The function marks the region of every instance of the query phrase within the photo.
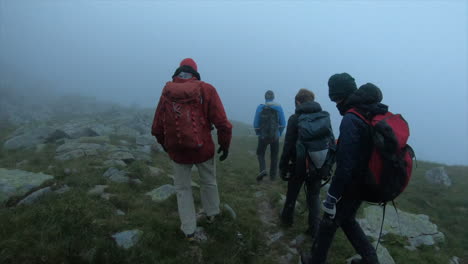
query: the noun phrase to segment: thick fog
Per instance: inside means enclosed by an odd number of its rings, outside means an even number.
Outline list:
[[[464,1],[287,1],[214,1],[206,2],[192,1],[92,1],[0,0],[0,70],[35,83],[32,87],[48,87],[51,91],[95,96],[100,99],[131,105],[155,107],[163,86],[169,80],[181,59],[191,56],[197,63],[201,78],[215,86],[224,104],[229,118],[251,124],[258,104],[264,101],[264,91],[272,89],[288,116],[294,112],[294,96],[300,88],[308,88],[316,93],[317,100],[333,117],[334,130],[337,135],[340,117],[335,105],[328,99],[327,79],[334,73],[347,72],[354,76],[359,86],[369,81],[380,87],[384,94],[383,103],[390,105],[390,111],[402,113],[410,124],[411,138],[418,159],[454,164],[468,164],[467,26],[468,4]]]

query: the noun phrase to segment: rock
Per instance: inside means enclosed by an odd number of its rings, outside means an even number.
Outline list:
[[[114,194],[104,193],[103,192],[100,196],[101,198],[106,200],[110,200],[111,197],[115,196]]]
[[[151,163],[152,161],[152,159],[150,155],[146,153],[142,152],[134,152],[134,154],[133,154],[136,160],[144,161],[148,163]]]
[[[294,238],[290,243],[290,246],[294,247],[298,247],[303,244],[306,239],[307,239],[306,235],[302,234],[300,234]]]
[[[67,142],[56,149],[56,154],[55,159],[63,161],[66,160],[74,159],[86,156],[96,156],[103,148],[101,145],[92,143]]]
[[[103,175],[103,177],[107,178],[113,182],[122,183],[128,182],[130,180],[126,175],[128,174],[124,171],[121,171],[116,168],[112,167],[111,166]]]
[[[442,184],[448,187],[450,187],[452,184],[451,180],[447,174],[444,167],[437,167],[426,171],[425,176],[426,180],[431,183],[434,184]]]
[[[125,215],[125,214],[122,210],[118,209],[117,211],[116,209],[116,215],[120,215],[121,216]]]
[[[129,152],[121,151],[111,153],[108,157],[110,159],[117,160],[121,160],[128,164],[134,161],[135,161],[135,157]]]
[[[149,175],[153,177],[157,177],[161,175],[161,173],[165,172],[164,171],[164,170],[154,167],[150,166],[148,166],[150,172]]]
[[[377,252],[377,254],[379,261],[380,264],[395,264],[395,262],[392,257],[388,251],[383,245],[379,244]],[[347,258],[347,263],[350,264],[353,259],[360,259],[362,258],[358,255],[356,255],[352,257],[348,259]],[[376,245],[376,242],[373,243],[374,249]]]
[[[108,136],[95,136],[93,137],[81,137],[76,140],[77,142],[82,143],[90,143],[101,144],[101,145],[110,143],[110,137]]]
[[[206,233],[203,227],[197,227],[195,233],[195,240],[198,241],[203,242],[208,240],[207,234]]]
[[[280,232],[277,232],[268,236],[268,238],[267,245],[269,246],[280,239],[284,234],[282,231],[278,231]]]
[[[237,216],[235,212],[228,204],[224,203],[223,205],[222,203],[222,208],[224,208],[229,214],[234,221],[237,217]]]
[[[63,139],[67,139],[71,138],[68,134],[63,131],[59,129],[57,129],[49,135],[47,136],[44,142],[45,143],[53,143],[58,140]]]
[[[136,130],[128,127],[122,126],[120,126],[116,129],[115,134],[117,135],[124,136],[135,137],[139,135],[140,133]]]
[[[89,137],[93,137],[100,136],[100,134],[95,131],[91,128],[87,127],[85,127],[72,132],[70,135],[70,137],[76,139],[74,138]]]
[[[41,173],[37,173],[29,172],[21,170],[9,170],[0,168],[0,202],[6,201],[13,196],[21,196],[25,194],[34,188],[38,187],[46,181],[54,178],[53,176]]]
[[[45,144],[38,144],[37,143],[35,152],[38,153],[44,151],[47,145]]]
[[[418,215],[412,214],[399,210],[397,215],[393,206],[387,205],[385,219],[382,232],[382,236],[388,233],[407,237],[410,244],[413,248],[422,245],[435,245],[436,240],[440,241],[443,234],[439,234],[437,226],[429,221],[429,217],[425,215],[419,214]],[[382,222],[382,208],[378,206],[369,206],[364,209],[364,219],[357,219],[366,234],[376,240],[378,239]]]
[[[168,184],[161,186],[145,194],[148,195],[152,198],[153,201],[157,201],[157,202],[166,200],[167,199],[171,196],[176,193],[175,187],[173,185]]]
[[[141,135],[136,137],[136,144],[140,146],[150,146],[156,142],[156,140],[154,136],[150,135]]]
[[[32,129],[24,127],[19,129],[13,133],[13,137],[5,141],[4,148],[10,150],[24,148],[32,148],[39,144],[45,143],[46,138],[55,131],[53,128],[42,126]]]
[[[139,146],[137,149],[137,152],[140,152],[144,154],[151,154],[152,150],[151,151],[151,146],[147,145],[143,146]]]
[[[125,167],[127,166],[127,164],[121,160],[108,160],[103,163],[103,164],[108,167],[120,166]]]
[[[19,168],[24,166],[28,164],[30,162],[27,160],[23,160],[23,161],[16,163],[16,167]]]
[[[142,184],[142,181],[139,179],[130,179],[130,182],[134,184]]]
[[[93,187],[94,188],[90,190],[89,189],[88,194],[93,195],[99,195],[103,194],[105,190],[108,186],[109,185],[97,185]]]
[[[155,143],[151,145],[151,151],[154,152],[159,153],[157,152],[162,152],[164,151],[162,147],[163,146],[161,146],[157,143]]]
[[[137,229],[133,229],[135,230],[129,230],[117,233],[113,235],[112,236],[116,242],[118,246],[124,248],[124,249],[128,249],[134,246],[139,240],[143,232]]]
[[[258,191],[256,192],[255,192],[254,196],[257,198],[263,197],[265,193],[262,191]]]
[[[17,205],[29,205],[36,201],[39,198],[45,194],[46,194],[52,191],[50,187],[46,187],[38,190],[30,194],[21,200],[19,201]]]
[[[449,260],[449,264],[459,264],[460,258],[459,258],[455,256],[454,256]]]
[[[65,185],[63,186],[58,189],[54,191],[55,193],[62,194],[69,191],[70,190],[72,189],[67,185]]]

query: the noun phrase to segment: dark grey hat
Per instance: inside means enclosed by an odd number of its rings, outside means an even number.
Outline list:
[[[357,86],[353,77],[347,73],[341,73],[339,74],[335,74],[330,77],[328,82],[329,90],[329,96],[332,101],[336,101],[341,99],[345,99],[350,95],[357,90]]]
[[[273,100],[275,97],[274,92],[270,90],[268,90],[265,94],[265,99],[268,100]]]

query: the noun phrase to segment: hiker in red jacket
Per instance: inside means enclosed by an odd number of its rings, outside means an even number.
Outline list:
[[[152,127],[152,133],[168,154],[173,163],[174,173],[174,184],[177,195],[178,210],[181,222],[181,229],[188,240],[193,240],[196,229],[196,215],[191,186],[191,170],[194,164],[198,169],[200,180],[200,190],[202,206],[207,216],[207,221],[211,223],[219,212],[219,196],[216,178],[215,162],[214,158],[215,148],[211,133],[214,124],[216,128],[219,147],[217,152],[222,154],[219,158],[221,162],[227,158],[232,134],[232,126],[226,116],[224,108],[215,88],[208,83],[200,81],[200,75],[197,70],[197,65],[193,59],[187,58],[182,61],[172,77],[172,81],[166,83],[157,107]]]

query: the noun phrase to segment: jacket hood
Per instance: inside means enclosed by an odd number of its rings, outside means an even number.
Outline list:
[[[297,106],[296,107],[295,113],[297,114],[314,113],[322,111],[320,104],[314,101],[310,101],[312,102],[306,102],[301,104]]]

